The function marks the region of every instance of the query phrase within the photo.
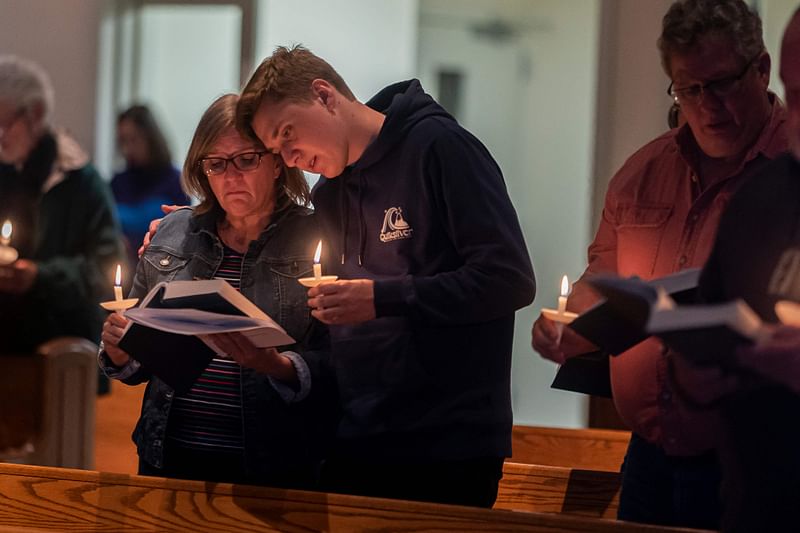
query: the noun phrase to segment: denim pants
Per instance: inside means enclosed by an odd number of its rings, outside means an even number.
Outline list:
[[[718,529],[721,511],[720,496],[721,471],[716,453],[708,452],[699,456],[683,457],[669,456],[658,446],[633,433],[629,445],[622,468],[622,485],[617,519],[629,521],[669,526]]]

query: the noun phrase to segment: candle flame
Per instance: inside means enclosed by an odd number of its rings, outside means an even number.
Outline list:
[[[5,240],[11,239],[10,238],[12,231],[12,225],[10,221],[6,220],[2,226],[2,230],[0,230],[0,236]]]
[[[320,263],[322,241],[320,240],[316,248],[315,254],[314,257],[314,263]]]
[[[115,281],[115,285],[117,286],[121,286],[121,266],[118,264],[116,267]]]
[[[565,297],[569,295],[570,289],[569,283],[567,275],[562,276],[560,295]]]

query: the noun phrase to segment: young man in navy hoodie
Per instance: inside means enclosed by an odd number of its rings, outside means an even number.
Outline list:
[[[510,389],[511,350],[515,310],[530,304],[535,292],[534,274],[520,227],[499,168],[483,144],[462,127],[413,80],[390,85],[365,104],[358,101],[332,66],[304,48],[280,48],[260,65],[244,89],[236,115],[241,128],[251,128],[269,150],[281,154],[287,165],[322,175],[313,190],[313,202],[326,237],[329,260],[324,268],[341,279],[309,290],[309,303],[313,316],[330,326],[333,369],[338,383],[343,415],[338,429],[337,442],[325,470],[325,488],[330,491],[490,507],[495,500],[504,457],[510,456],[512,419]]]

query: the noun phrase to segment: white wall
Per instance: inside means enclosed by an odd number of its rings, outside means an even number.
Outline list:
[[[597,118],[595,136],[594,184],[592,236],[601,212],[608,181],[630,155],[647,142],[667,130],[667,114],[671,102],[666,92],[669,82],[661,67],[656,41],[661,31],[661,21],[672,0],[603,0],[600,41],[600,53],[597,67],[600,74],[598,81]]]
[[[258,4],[257,42],[255,51],[256,65],[280,45],[302,44],[327,61],[342,75],[358,99],[364,101],[390,83],[411,77],[416,69],[418,0],[338,0],[334,2],[326,0],[261,0]]]
[[[64,2],[49,0],[0,0],[0,53],[12,53],[35,61],[48,71],[55,87],[56,99],[54,119],[55,123],[71,131],[86,151],[93,152],[95,135],[95,110],[98,46],[98,31],[101,15],[103,0],[85,0]]]
[[[780,46],[784,29],[793,13],[800,7],[798,0],[760,0],[760,14],[762,19],[765,44],[772,60],[772,67],[770,79],[770,88],[782,98],[785,91],[779,75],[780,53]]]
[[[134,102],[148,104],[161,122],[161,126],[172,150],[174,161],[179,167],[184,160],[197,124],[203,113],[213,100],[225,93],[236,93],[239,89],[241,11],[235,6],[187,6],[153,5],[143,9],[141,20],[141,47],[138,53],[140,70],[133,94]]]
[[[532,56],[531,79],[522,95],[522,120],[529,127],[522,129],[519,149],[521,157],[516,178],[509,187],[516,204],[536,272],[538,289],[534,305],[518,313],[515,337],[513,388],[516,423],[552,426],[585,426],[587,405],[585,396],[549,388],[556,371],[556,365],[539,357],[530,347],[530,327],[542,307],[556,307],[563,273],[573,281],[584,268],[589,235],[592,182],[592,162],[595,107],[596,61],[599,26],[599,1],[564,2],[557,0],[540,0],[535,3],[537,13],[549,17],[550,30],[534,33],[528,38]]]

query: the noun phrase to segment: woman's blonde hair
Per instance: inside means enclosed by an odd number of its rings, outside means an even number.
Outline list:
[[[235,126],[235,114],[239,96],[235,94],[226,94],[214,101],[205,112],[198,123],[185,160],[181,180],[183,190],[188,194],[196,197],[200,202],[195,208],[195,213],[200,214],[212,211],[222,211],[221,207],[211,188],[207,176],[201,168],[201,160],[208,155],[222,134],[227,130]],[[294,204],[305,205],[310,204],[310,191],[304,175],[299,169],[286,167],[281,161],[282,168],[276,183],[276,191],[275,214]],[[261,150],[267,152],[256,136],[251,131],[238,131],[242,137],[252,142]]]

